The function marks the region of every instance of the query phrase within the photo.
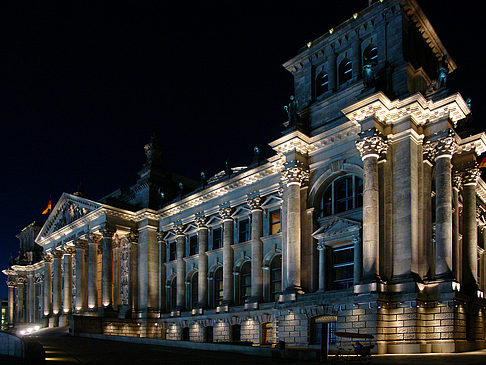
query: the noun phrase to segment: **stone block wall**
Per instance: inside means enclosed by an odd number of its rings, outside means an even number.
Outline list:
[[[259,344],[260,342],[260,324],[256,321],[253,319],[247,319],[241,323],[241,341],[250,341],[255,344]]]
[[[204,327],[198,323],[194,321],[189,327],[189,331],[190,341],[197,342],[203,342],[205,341],[204,334]]]
[[[214,342],[223,342],[230,341],[230,326],[228,323],[224,322],[217,322],[213,327],[213,338]]]
[[[167,335],[167,340],[181,340],[182,333],[182,329],[179,324],[174,323],[169,325]]]
[[[284,341],[288,347],[306,347],[308,343],[309,331],[309,322],[308,317],[300,313],[296,313],[292,312],[288,314],[281,315],[278,320],[277,331],[274,331],[275,341],[277,343],[277,337],[279,341]]]
[[[103,334],[108,335],[121,336],[138,337],[142,337],[141,334],[145,330],[146,326],[142,326],[142,324],[138,325],[139,322],[127,321],[112,321],[108,322],[103,322]]]

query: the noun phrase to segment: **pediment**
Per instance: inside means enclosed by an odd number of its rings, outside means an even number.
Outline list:
[[[361,227],[361,223],[357,221],[339,217],[333,217],[322,225],[319,229],[312,234],[313,238],[320,239],[351,233],[358,231]]]
[[[271,206],[277,205],[282,203],[282,199],[279,197],[275,195],[271,195],[267,197],[266,197],[265,201],[262,203],[262,207],[265,208]]]
[[[102,206],[100,204],[90,200],[67,193],[63,193],[63,194],[53,209],[45,223],[39,235],[40,238],[48,236],[57,231],[81,218],[92,211]]]

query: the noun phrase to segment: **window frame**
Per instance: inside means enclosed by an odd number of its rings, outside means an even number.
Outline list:
[[[188,237],[189,247],[189,253],[188,257],[193,256],[198,254],[198,250],[199,246],[198,238],[197,234],[193,234]],[[193,246],[195,240],[195,251],[193,251]]]
[[[363,204],[363,197],[362,199],[363,191],[363,181],[361,177],[357,175],[353,174],[346,174],[338,177],[331,181],[323,192],[320,201],[320,217],[326,217],[341,214],[358,208],[362,208]],[[352,194],[347,193],[345,198],[336,199],[336,184],[342,181],[344,181],[351,176],[351,189]],[[336,202],[344,202],[347,206],[350,200],[352,207],[341,211],[336,211]],[[327,207],[328,203],[324,201],[326,195],[330,190],[331,204],[329,213],[326,213]],[[359,190],[358,186],[361,186],[361,193]],[[346,191],[348,188],[347,181],[346,184]],[[360,185],[356,185],[360,182],[358,181],[362,181]]]
[[[269,229],[269,235],[273,235],[276,234],[281,233],[282,229],[282,217],[281,208],[279,207],[275,209],[269,209],[268,215]],[[274,213],[278,212],[279,214],[279,220],[275,222],[272,222],[272,218],[274,214]],[[273,232],[273,227],[277,225],[278,223],[278,227],[279,227],[277,232]]]
[[[238,243],[246,242],[251,240],[251,221],[250,216],[248,216],[240,219],[239,218],[237,223],[238,233]],[[243,223],[247,223],[247,230],[243,231],[242,230],[242,225]],[[244,236],[242,235],[244,232]]]

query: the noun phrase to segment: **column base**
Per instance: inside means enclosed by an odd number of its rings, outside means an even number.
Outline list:
[[[287,287],[283,292],[284,295],[291,294],[296,294],[300,295],[305,293],[304,292],[300,286],[289,286],[291,287]]]

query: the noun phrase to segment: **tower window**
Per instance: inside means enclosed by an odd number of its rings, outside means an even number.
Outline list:
[[[373,46],[374,45],[369,45],[365,50],[363,53],[363,58],[364,64],[370,63],[372,64],[376,64],[378,60],[378,51],[377,47]]]
[[[352,63],[349,59],[345,59],[340,63],[339,68],[339,84],[341,85],[350,80],[351,80],[352,76]]]
[[[317,97],[328,91],[329,87],[329,85],[328,74],[323,71],[317,75],[316,80],[316,97]]]

